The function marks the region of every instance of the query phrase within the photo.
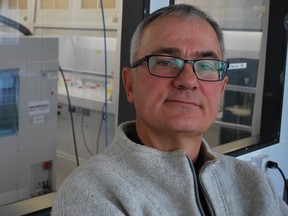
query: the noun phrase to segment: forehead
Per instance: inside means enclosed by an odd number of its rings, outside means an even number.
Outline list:
[[[168,53],[171,54],[183,55],[187,56],[192,57],[197,53],[210,52],[214,52],[217,57],[221,58],[220,44],[218,39],[214,30],[208,22],[203,19],[198,17],[190,18],[188,19],[184,17],[172,16],[162,17],[154,21],[147,25],[144,31],[141,39],[139,53],[139,57],[146,55],[160,53],[164,50],[174,50],[173,52],[177,50],[178,53]]]

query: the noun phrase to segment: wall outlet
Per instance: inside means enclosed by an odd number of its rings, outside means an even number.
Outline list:
[[[252,157],[251,158],[251,163],[260,169],[264,171],[267,171],[267,169],[266,165],[269,160],[269,156],[265,155],[257,155]]]

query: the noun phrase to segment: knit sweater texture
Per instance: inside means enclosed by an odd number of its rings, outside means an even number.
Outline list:
[[[182,149],[171,152],[164,152],[134,143],[124,133],[136,124],[131,122],[120,125],[113,141],[103,153],[97,155],[73,171],[61,186],[55,198],[52,210],[52,216],[76,216],[109,215],[116,216],[120,215],[143,216],[159,216],[186,215],[197,216],[204,215],[199,197],[198,187],[201,187],[204,195],[206,204],[211,215],[224,216],[288,216],[288,207],[276,193],[270,181],[265,174],[252,165],[232,157],[221,155],[211,151],[208,145],[203,141],[201,149],[205,156],[205,162],[199,171],[199,181],[192,163]]]

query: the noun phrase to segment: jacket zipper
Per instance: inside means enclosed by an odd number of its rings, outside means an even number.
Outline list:
[[[212,204],[211,200],[204,186],[202,181],[201,180],[200,176],[203,171],[211,162],[209,162],[205,164],[204,163],[203,167],[200,168],[199,173],[199,182],[203,192],[203,194],[207,201],[208,206],[211,212],[211,215],[216,215],[215,211]]]
[[[198,186],[198,183],[194,167],[190,159],[187,157],[189,163],[190,169],[191,169],[194,182],[195,195],[196,203],[198,207],[199,211],[202,216],[205,216],[205,214],[200,201]]]

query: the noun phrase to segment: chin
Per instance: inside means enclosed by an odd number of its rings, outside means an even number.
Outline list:
[[[185,121],[181,122],[171,122],[167,124],[166,123],[166,127],[170,129],[171,131],[180,132],[190,133],[191,132],[200,132],[204,131],[206,127],[204,127],[198,124],[192,123],[186,122],[188,121]]]

